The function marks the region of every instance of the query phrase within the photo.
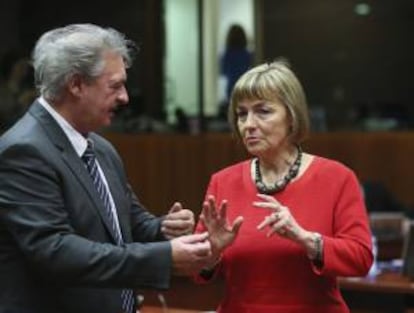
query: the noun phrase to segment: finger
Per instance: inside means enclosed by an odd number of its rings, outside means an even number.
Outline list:
[[[267,216],[257,227],[258,230],[262,230],[263,229],[269,224]]]
[[[163,233],[165,237],[171,239],[169,238],[174,238],[191,233],[190,231],[182,229],[165,229],[164,228]]]
[[[206,241],[209,235],[208,232],[202,232],[204,233],[186,235],[180,238],[184,243],[191,243],[202,242]]]
[[[186,223],[194,224],[195,222],[195,220],[194,213],[190,211],[186,212],[184,211],[182,215],[180,217],[181,220]]]
[[[198,242],[193,245],[193,251],[196,256],[204,258],[211,255],[211,246],[209,242],[207,241],[203,241],[205,242]]]
[[[166,221],[166,223],[164,225],[173,229],[182,230],[188,231],[193,229],[195,225],[194,220],[190,219],[192,220],[176,220]]]
[[[263,208],[268,209],[273,211],[280,210],[280,206],[279,205],[275,203],[265,202],[261,202],[255,201],[254,203],[253,201],[253,206],[260,208]]]
[[[169,214],[171,213],[174,213],[179,211],[183,209],[182,204],[179,202],[175,202],[171,208],[170,207]]]
[[[281,229],[276,229],[272,227],[268,233],[265,235],[268,237],[270,237],[276,234],[281,235],[279,236],[283,236],[287,233],[286,232],[283,228]]]
[[[267,237],[270,237],[277,233],[279,235],[285,237],[287,233],[286,227],[282,224],[284,223],[277,223],[273,225],[267,234]]]
[[[215,216],[216,212],[216,208],[215,197],[212,195],[208,195],[206,199],[203,204],[204,205],[206,205],[206,207],[209,213],[209,217],[214,216]]]
[[[211,220],[212,218],[212,216],[211,211],[212,211],[208,201],[207,200],[203,202],[203,208],[202,212],[204,213],[202,213],[204,216],[204,221],[206,221],[206,222]]]
[[[272,217],[272,215],[269,215],[265,217],[265,218],[257,227],[258,230],[261,230],[267,226],[274,223],[275,221],[275,217]]]
[[[216,203],[215,198],[213,195],[208,195],[207,198],[208,199],[206,199],[210,206],[215,207],[215,201]]]
[[[187,209],[181,209],[181,210],[177,212],[171,213],[168,216],[168,220],[179,220],[190,221],[194,220],[194,216],[193,212]]]
[[[221,203],[220,207],[219,214],[220,219],[225,220],[227,215],[227,200],[223,200]]]
[[[280,205],[279,201],[278,201],[272,196],[264,194],[257,194],[257,197],[262,199],[263,200],[267,200],[265,201],[275,203]]]
[[[207,200],[210,207],[210,210],[211,216],[215,218],[217,214],[216,202],[214,196],[210,195]]]
[[[232,232],[237,235],[242,224],[244,220],[245,219],[241,216],[238,216],[234,221],[232,227]]]
[[[176,230],[185,229],[192,227],[195,224],[188,220],[165,220],[161,223],[164,228]]]

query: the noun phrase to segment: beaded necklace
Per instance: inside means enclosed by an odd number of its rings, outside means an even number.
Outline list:
[[[260,171],[259,160],[256,158],[254,164],[255,168],[255,181],[256,187],[260,193],[269,195],[278,192],[282,191],[292,179],[296,177],[299,171],[302,159],[302,150],[298,144],[297,147],[297,156],[295,160],[289,169],[287,174],[282,178],[278,180],[271,186],[266,186],[262,180],[262,176]]]

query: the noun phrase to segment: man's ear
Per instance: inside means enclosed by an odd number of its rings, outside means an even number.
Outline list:
[[[76,97],[80,97],[82,94],[84,87],[85,86],[84,81],[80,75],[74,74],[69,80],[67,84],[68,91],[74,96]]]

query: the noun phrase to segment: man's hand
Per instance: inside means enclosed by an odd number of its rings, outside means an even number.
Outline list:
[[[164,235],[167,239],[172,239],[183,235],[187,235],[193,233],[195,223],[193,211],[187,209],[183,209],[181,203],[176,202],[171,208],[166,216],[162,222],[161,226],[161,230]]]
[[[201,270],[211,259],[211,246],[208,240],[208,233],[200,233],[202,234],[197,234],[182,236],[171,240],[173,267],[173,271],[177,274],[193,275]]]

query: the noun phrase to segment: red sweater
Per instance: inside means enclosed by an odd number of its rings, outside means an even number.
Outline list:
[[[223,313],[314,313],[343,313],[349,311],[339,291],[336,276],[362,276],[367,273],[372,263],[371,238],[368,219],[358,180],[352,171],[338,162],[316,156],[311,164],[302,176],[288,185],[285,190],[275,194],[276,199],[289,208],[293,216],[304,229],[321,233],[323,237],[323,255],[324,265],[322,269],[315,268],[309,260],[304,249],[299,244],[276,235],[267,239],[265,231],[260,232],[255,228],[270,212],[265,209],[254,207],[251,203],[258,201],[256,188],[251,176],[250,167],[251,161],[245,161],[224,169],[213,175],[206,194],[213,194],[219,202],[224,199],[228,199],[228,217],[231,222],[239,215],[244,216],[244,222],[234,243],[225,250],[218,272],[225,279],[226,294],[219,307],[218,312]],[[203,227],[200,223],[197,227],[197,232],[203,231]]]

